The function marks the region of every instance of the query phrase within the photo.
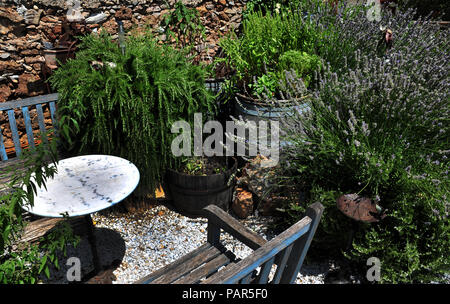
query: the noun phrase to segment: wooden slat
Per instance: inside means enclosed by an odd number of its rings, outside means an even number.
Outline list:
[[[254,250],[259,248],[267,242],[264,238],[242,225],[239,221],[232,217],[222,209],[214,205],[209,205],[203,209],[209,222],[211,221],[215,226],[219,227],[230,234],[237,239],[249,247]]]
[[[26,225],[24,229],[23,234],[19,242],[21,243],[28,242],[36,243],[42,237],[48,233],[52,229],[60,222],[66,220],[62,218],[43,218],[31,222]],[[84,217],[76,217],[68,219],[68,224],[72,227],[74,234],[79,235],[83,235],[87,233],[87,226],[83,218]]]
[[[134,282],[134,284],[148,284],[166,272],[170,271],[174,269],[185,262],[191,259],[191,258],[204,251],[211,247],[210,243],[205,243],[198,248],[180,258],[173,262],[146,276],[138,281]]]
[[[278,265],[277,264],[277,269],[273,279],[272,278],[272,282],[273,284],[277,284],[279,283],[284,270],[286,266],[287,261],[289,257],[293,247],[293,244],[292,244],[289,246],[281,252],[280,253],[279,255],[281,255],[281,259]]]
[[[50,113],[52,122],[53,128],[55,131],[55,136],[57,136],[58,124],[56,117],[56,105],[55,101],[50,101],[52,102],[49,102]]]
[[[225,271],[221,271],[201,283],[207,284],[219,284],[217,283],[232,284],[237,282],[252,271],[273,257],[300,237],[309,231],[312,220],[308,217],[305,217],[285,231],[265,244],[241,261],[235,264],[235,267],[231,267]]]
[[[0,103],[0,111],[8,110],[17,108],[22,107],[35,105],[49,102],[50,101],[57,101],[58,99],[58,93],[52,93],[54,94],[49,94],[32,97],[19,100],[15,100],[2,103]]]
[[[41,133],[41,137],[42,137],[44,142],[47,143],[48,143],[48,138],[47,140],[45,125],[44,121],[44,117],[42,108],[42,104],[37,104],[36,107],[37,112],[38,116],[38,120],[39,128]]]
[[[265,262],[262,266],[261,271],[258,277],[258,284],[266,284],[268,280],[268,277],[270,273],[273,263],[274,265],[275,256],[272,257],[272,258]]]
[[[216,248],[211,246],[207,249],[199,253],[187,261],[175,268],[165,273],[154,280],[149,284],[169,284],[181,277],[194,270],[203,264],[213,259],[222,253]]]
[[[239,283],[242,284],[249,284],[251,279],[252,279],[252,276],[253,272],[250,272],[249,274],[242,279],[241,279]]]
[[[321,218],[323,211],[323,206],[319,203],[315,203],[306,210],[306,217],[312,220],[308,234],[304,236],[300,239],[296,241],[294,245],[287,263],[286,269],[284,269],[283,274],[280,280],[280,284],[291,284],[294,282],[301,267],[312,240]]]
[[[175,280],[172,284],[194,284],[199,282],[203,278],[214,272],[221,267],[230,263],[230,259],[224,254],[219,255],[219,256],[204,264],[195,270],[179,279]]]
[[[29,111],[27,106],[22,108],[22,113],[23,113],[26,131],[27,134],[28,144],[32,149],[35,147],[34,141],[34,137],[32,127]]]
[[[211,245],[216,246],[220,243],[220,227],[219,227],[212,221],[208,221],[207,234],[207,240]]]
[[[16,122],[15,117],[14,110],[8,110],[8,114],[9,122],[13,140],[15,147],[15,151],[17,156],[20,156],[21,154],[21,147],[20,140],[19,136]]]
[[[4,139],[2,133],[2,129],[0,126],[0,157],[2,161],[4,161],[8,160],[8,159],[4,143]]]

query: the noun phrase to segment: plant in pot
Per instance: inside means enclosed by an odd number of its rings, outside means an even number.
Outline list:
[[[168,169],[165,182],[166,188],[170,196],[177,211],[184,215],[195,218],[203,215],[202,209],[210,204],[214,204],[227,211],[232,199],[233,190],[235,183],[235,177],[237,169],[237,162],[236,158],[220,157],[191,156],[193,157],[185,157],[178,169]]]
[[[286,96],[282,89],[286,86],[285,75],[286,71],[294,70],[297,75],[303,79],[304,83],[308,86],[314,72],[321,68],[321,58],[317,55],[318,45],[325,34],[317,29],[303,14],[299,8],[292,6],[283,7],[280,13],[256,11],[247,12],[246,18],[242,23],[241,33],[231,32],[218,43],[223,50],[224,58],[219,58],[217,62],[226,62],[235,72],[229,81],[230,90],[234,93],[236,100],[234,107],[234,114],[253,121],[268,120],[278,120],[298,107],[293,107],[292,100],[297,98],[301,102],[301,96]],[[279,104],[268,103],[266,97],[278,99]],[[304,104],[298,110],[303,110],[308,105]]]
[[[171,153],[171,142],[177,136],[170,131],[174,122],[182,120],[193,124],[194,113],[202,112],[215,113],[212,94],[204,87],[205,69],[200,65],[195,65],[182,50],[177,50],[170,46],[161,44],[148,32],[141,35],[126,35],[124,54],[112,37],[103,31],[99,36],[90,35],[83,38],[82,43],[75,59],[70,60],[53,74],[51,82],[59,93],[59,124],[63,142],[68,151],[74,154],[97,153],[115,155],[130,160],[139,168],[141,177],[139,186],[134,193],[142,196],[153,193],[163,180],[167,168],[176,168],[182,160]]]

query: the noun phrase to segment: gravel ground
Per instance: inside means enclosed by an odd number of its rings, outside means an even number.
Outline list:
[[[96,213],[92,215],[96,229],[97,248],[102,266],[107,267],[117,262],[116,267],[113,273],[116,279],[111,282],[117,284],[129,284],[178,259],[206,242],[207,220],[203,218],[193,219],[180,215],[162,204],[142,211],[132,213],[110,212]],[[70,257],[76,257],[80,259],[82,276],[93,270],[91,249],[87,237],[83,237],[76,249],[68,245],[67,256],[59,256],[61,270],[51,269],[51,280],[43,279],[44,283],[68,283],[66,275],[73,264],[65,265]],[[325,276],[330,269],[328,262],[314,265],[304,265],[296,281],[301,284],[323,284]],[[259,216],[251,216],[244,220],[239,220],[247,227],[269,240],[275,236],[266,228],[276,218]],[[249,248],[225,233],[221,239],[226,248],[232,251],[239,258],[243,259],[253,251]]]

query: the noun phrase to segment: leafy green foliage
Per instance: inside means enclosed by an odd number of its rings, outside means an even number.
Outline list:
[[[263,96],[263,94],[267,94],[269,96],[273,96],[275,93],[278,87],[278,79],[277,74],[273,73],[274,72],[270,72],[268,73],[263,75],[257,78],[255,82],[250,84],[249,83],[249,88],[251,88],[255,97]]]
[[[128,159],[139,168],[141,175],[140,190],[150,191],[160,182],[167,166],[174,168],[181,162],[171,154],[171,141],[177,135],[171,133],[171,126],[175,121],[184,120],[192,123],[194,112],[215,113],[211,95],[204,85],[205,70],[200,66],[192,64],[186,57],[184,52],[160,44],[149,35],[130,37],[126,42],[126,52],[124,57],[117,46],[107,34],[103,33],[98,37],[90,36],[83,38],[83,43],[76,59],[70,60],[53,74],[51,82],[60,94],[59,108],[61,132],[65,143],[70,150],[78,154],[89,153],[111,154]],[[100,67],[93,65],[94,61],[101,62]]]
[[[180,171],[186,174],[193,175],[204,175],[217,174],[225,172],[227,168],[226,162],[219,158],[211,157],[205,157],[194,156],[190,157],[185,157],[182,162],[182,166],[180,167]]]
[[[59,268],[58,260],[56,254],[59,250],[65,251],[66,245],[70,242],[76,245],[78,240],[72,233],[71,227],[64,221],[58,226],[54,228],[50,234],[41,238],[39,245],[19,242],[21,235],[26,224],[22,216],[24,206],[33,206],[34,198],[37,187],[44,187],[47,179],[52,178],[56,171],[55,166],[57,164],[56,141],[52,140],[48,146],[44,145],[37,146],[35,152],[25,151],[21,157],[24,163],[19,167],[18,163],[14,163],[0,174],[11,177],[8,186],[9,191],[0,196],[0,283],[7,284],[32,284],[37,283],[42,272],[49,278],[49,267],[50,263]]]
[[[312,73],[310,64],[306,59],[305,55],[300,61],[296,61],[296,67],[287,66],[290,61],[286,58],[293,54],[288,52],[283,61],[284,65],[280,65],[281,57],[289,51],[305,52],[315,58],[323,42],[327,31],[319,28],[306,16],[301,9],[295,6],[289,6],[277,13],[264,12],[257,10],[249,12],[242,24],[242,30],[239,35],[235,32],[231,32],[219,42],[225,53],[225,58],[218,59],[219,62],[225,62],[237,72],[233,80],[241,92],[251,91],[250,95],[258,95],[252,90],[263,91],[261,85],[266,84],[270,86],[268,90],[272,92],[279,90],[279,80],[283,78],[283,69],[294,69],[304,71],[303,77],[308,78],[308,73]],[[277,77],[275,89],[273,87],[273,76]],[[301,66],[303,63],[310,66]],[[252,85],[255,80],[256,84]]]
[[[188,8],[179,0],[175,5],[174,9],[171,13],[167,14],[161,22],[164,32],[169,38],[173,38],[178,46],[181,48],[192,48],[203,39],[205,38],[205,28],[201,22],[198,11],[194,8]]]
[[[288,70],[293,69],[298,77],[302,78],[304,83],[306,87],[308,87],[314,71],[319,70],[321,63],[321,59],[315,55],[311,55],[307,53],[294,50],[290,50],[281,55],[279,61],[279,65],[281,70]]]

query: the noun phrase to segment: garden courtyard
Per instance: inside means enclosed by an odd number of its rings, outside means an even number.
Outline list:
[[[444,0],[425,7],[420,1],[333,1],[311,0],[281,1],[218,1],[127,1],[121,6],[112,1],[69,1],[59,6],[42,1],[33,6],[17,5],[12,1],[0,9],[0,282],[6,284],[43,284],[221,283],[367,284],[390,283],[450,283],[449,166],[449,12]]]

